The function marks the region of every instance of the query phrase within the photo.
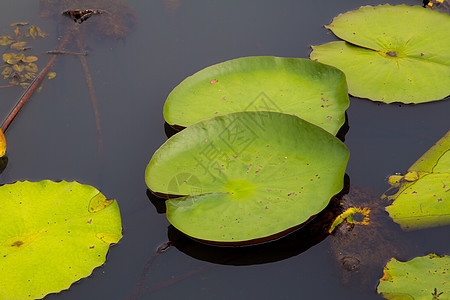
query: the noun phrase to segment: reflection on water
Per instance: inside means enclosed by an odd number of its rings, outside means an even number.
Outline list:
[[[6,156],[4,156],[0,158],[0,174],[4,171],[7,166],[8,162],[8,157]]]
[[[47,51],[56,49],[65,33],[65,25],[77,25],[85,31],[81,46],[73,38],[63,50],[77,52],[81,49],[89,52],[86,60],[97,100],[104,150],[99,160],[96,121],[83,68],[79,57],[74,55],[60,55],[51,69],[58,75],[50,81],[45,81],[42,90],[34,95],[11,125],[6,134],[8,145],[8,164],[0,176],[1,184],[22,180],[74,180],[95,186],[110,199],[117,199],[122,215],[124,238],[110,250],[106,264],[95,270],[92,276],[75,284],[67,291],[45,299],[122,299],[133,294],[145,266],[160,244],[169,240],[175,243],[152,261],[143,283],[144,291],[142,299],[194,298],[245,299],[249,298],[362,299],[379,299],[375,292],[376,280],[383,267],[368,277],[369,283],[361,290],[354,289],[358,284],[351,272],[350,285],[342,285],[342,264],[337,264],[335,237],[313,232],[319,229],[310,224],[309,242],[305,242],[308,230],[295,232],[283,239],[253,248],[223,249],[194,242],[169,226],[163,212],[164,204],[159,200],[158,212],[150,202],[144,179],[145,168],[155,150],[167,139],[162,114],[164,100],[173,88],[186,77],[207,66],[233,58],[254,55],[270,55],[307,58],[311,44],[321,44],[334,39],[323,27],[337,14],[368,4],[385,3],[381,1],[358,0],[338,1],[209,1],[203,0],[187,2],[182,0],[150,1],[129,0],[122,2],[136,12],[136,23],[118,39],[101,38],[99,30],[117,33],[117,29],[91,25],[108,14],[94,15],[80,25],[59,14],[66,9],[108,9],[97,6],[97,1],[86,1],[87,5],[56,9],[55,15],[41,18],[37,1],[2,1],[0,12],[0,36],[13,22],[26,21],[38,25],[50,35],[44,40],[33,43],[33,51],[39,54],[39,69],[43,68],[49,59]],[[345,142],[351,153],[347,171],[354,185],[369,187],[381,195],[388,187],[384,180],[388,174],[404,171],[448,130],[449,101],[417,105],[387,105],[351,98]],[[412,243],[407,259],[432,252],[439,254],[449,253],[448,227],[399,234]],[[0,119],[4,119],[24,90],[4,87],[0,92]],[[368,256],[363,253],[346,253],[341,259],[347,257],[345,267],[367,262]],[[395,1],[390,3],[421,4],[418,0]],[[48,1],[59,5],[66,1]]]
[[[107,38],[122,39],[126,38],[130,33],[136,22],[136,13],[128,4],[114,0],[61,0],[57,1],[45,0],[39,0],[40,16],[43,18],[53,18],[61,22],[62,15],[67,16],[80,25],[89,18],[89,26],[85,26],[83,34],[95,34],[95,39],[103,39]],[[99,15],[97,17],[90,19],[92,15]]]
[[[297,230],[275,241],[246,247],[219,247],[206,244],[186,236],[172,226],[168,228],[169,245],[194,258],[216,264],[237,266],[263,264],[284,260],[302,253],[321,242],[330,235],[328,231],[331,225],[338,215],[350,207],[368,208],[370,212],[370,220],[367,225],[343,223],[336,228],[331,239],[331,256],[335,257],[336,266],[341,270],[340,274],[343,284],[364,289],[370,288],[380,277],[382,266],[393,257],[404,260],[408,255],[411,242],[401,237],[401,230],[387,215],[383,208],[389,203],[383,202],[378,194],[370,189],[350,186],[350,182],[346,176],[346,186],[342,192],[331,200],[330,204],[312,220]],[[159,213],[165,214],[164,199],[157,197],[148,190],[147,195]]]

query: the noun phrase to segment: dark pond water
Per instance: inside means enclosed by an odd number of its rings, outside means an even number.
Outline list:
[[[75,284],[69,290],[45,299],[123,299],[131,295],[140,279],[144,283],[140,299],[270,299],[380,299],[375,290],[383,266],[372,268],[369,281],[362,284],[358,278],[368,274],[346,278],[332,251],[333,237],[328,237],[313,245],[303,243],[294,238],[238,253],[234,263],[226,265],[229,253],[197,244],[182,237],[176,230],[170,229],[164,214],[158,212],[144,182],[144,170],[153,153],[166,139],[162,110],[166,95],[184,78],[207,66],[233,58],[252,55],[269,55],[307,58],[312,46],[336,39],[322,27],[338,14],[368,4],[379,4],[383,2],[354,0],[292,1],[188,1],[181,0],[149,1],[127,0],[127,4],[137,12],[137,24],[124,40],[112,41],[93,35],[86,39],[87,59],[98,99],[104,149],[102,157],[98,154],[95,120],[79,58],[67,55],[59,58],[53,68],[57,75],[55,79],[46,82],[41,92],[34,95],[7,131],[9,165],[0,176],[0,183],[10,183],[19,180],[39,181],[43,179],[77,181],[95,186],[109,198],[117,199],[121,210],[124,238],[111,248],[105,265],[96,269],[90,277]],[[352,98],[348,118],[350,128],[344,140],[351,153],[347,171],[352,185],[366,187],[380,194],[387,189],[386,177],[392,173],[404,171],[449,129],[450,101],[443,101],[419,105],[388,105]],[[6,33],[11,22],[26,21],[38,25],[50,34],[47,38],[33,43],[34,53],[57,48],[60,28],[56,20],[39,18],[39,1],[2,1],[0,8],[0,33]],[[408,245],[402,258],[407,259],[432,252],[440,254],[450,253],[449,227],[402,234]],[[0,89],[0,119],[4,118],[22,92],[20,87]],[[140,278],[144,267],[159,246],[169,240],[169,236],[179,247],[169,248],[152,261],[145,278]],[[45,54],[39,56],[39,67],[43,66],[48,59]],[[421,4],[419,0],[390,2],[393,3]],[[420,20],[411,20],[411,26],[419,26]],[[68,45],[65,50],[72,50],[75,45]]]

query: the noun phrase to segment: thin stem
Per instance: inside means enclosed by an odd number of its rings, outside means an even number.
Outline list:
[[[78,55],[87,56],[88,54],[88,52],[87,51],[81,52],[62,51],[58,51],[55,50],[51,51],[44,52],[47,54],[61,54],[74,55]]]
[[[155,253],[152,255],[146,263],[143,269],[140,277],[136,285],[135,289],[133,293],[127,300],[133,300],[140,299],[142,295],[143,290],[146,278],[150,269],[154,262],[159,256],[161,254],[174,244],[173,242],[169,241],[159,246]]]
[[[80,55],[79,58],[82,65],[91,100],[91,101],[93,108],[96,126],[98,134],[98,149],[100,156],[103,152],[103,143],[101,126],[99,113],[98,110],[98,103],[93,84],[92,78],[87,64],[87,60],[85,56]],[[80,39],[78,37],[77,42],[80,49],[81,50],[82,48],[82,44]]]

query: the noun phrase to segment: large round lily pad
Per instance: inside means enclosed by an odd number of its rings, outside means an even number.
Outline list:
[[[314,46],[310,58],[317,61],[334,66],[344,71],[347,77],[349,93],[355,96],[388,103],[393,102],[417,103],[443,99],[450,94],[450,16],[446,14],[416,6],[399,5],[393,6],[387,4],[378,6],[365,6],[353,11],[337,16],[328,27],[338,37],[348,42],[333,42],[318,46]],[[420,24],[414,22],[420,19]]]
[[[450,263],[450,256],[446,256],[440,257],[434,254],[430,254],[422,257],[418,257],[406,262],[400,262],[393,258],[388,262],[383,271],[384,275],[380,280],[377,290],[381,295],[387,299],[450,299],[450,283],[449,279]]]
[[[54,182],[45,180],[40,182],[18,182],[1,186],[0,193],[0,299],[40,299],[50,293],[55,293],[68,288],[72,283],[90,275],[94,268],[104,263],[110,244],[119,242],[122,230],[119,210],[116,200],[107,200],[98,190],[93,187],[75,182]]]
[[[408,173],[404,176],[391,176],[390,181],[393,186],[398,189],[398,192],[390,196],[384,196],[395,201],[385,209],[394,220],[405,230],[413,230],[446,225],[450,225],[450,131],[431,148],[415,163],[408,169]],[[393,181],[393,177],[399,177]]]
[[[247,111],[273,111],[296,115],[305,120],[321,127],[335,135],[345,120],[345,111],[349,105],[346,82],[344,74],[335,68],[305,59],[295,58],[267,57],[244,57],[231,60],[208,67],[187,78],[176,87],[169,95],[164,106],[164,117],[168,124],[185,127],[205,119],[234,112]]]
[[[325,208],[332,196],[338,193],[343,187],[343,177],[350,152],[341,141],[321,128],[292,115],[270,112],[241,112],[209,119],[192,125],[173,136],[155,152],[146,169],[146,182],[149,188],[157,193],[184,196],[166,201],[168,219],[177,229],[194,238],[215,243],[245,244],[270,239],[287,230],[300,225]]]

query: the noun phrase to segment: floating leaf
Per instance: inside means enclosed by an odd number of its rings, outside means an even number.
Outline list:
[[[29,72],[34,72],[34,73],[38,71],[38,69],[37,65],[33,63],[29,63],[29,64],[25,66],[25,70]]]
[[[393,258],[389,261],[383,270],[384,274],[379,283],[377,290],[385,299],[450,299],[450,282],[449,280],[450,256],[445,256],[441,257],[434,254],[430,254],[422,257],[418,257],[406,262],[400,262]]]
[[[311,59],[335,66],[345,72],[347,78],[349,93],[355,96],[388,103],[392,102],[417,103],[443,99],[450,94],[450,19],[449,15],[415,6],[400,5],[392,6],[387,4],[374,7],[370,6],[365,6],[353,11],[337,16],[328,27],[334,34],[348,42],[335,42],[312,47]],[[421,26],[412,25],[412,20],[420,20]]]
[[[36,38],[38,33],[36,27],[37,26],[31,26],[29,30],[29,32],[30,36],[34,39]]]
[[[47,35],[41,28],[36,26],[36,28],[37,32],[40,37],[45,38]]]
[[[18,62],[20,60],[16,53],[4,53],[2,56],[3,61],[4,61],[10,64],[14,64]]]
[[[396,177],[389,180],[392,186],[399,189],[398,192],[391,196],[382,196],[394,201],[392,205],[386,207],[386,211],[388,212],[395,222],[399,223],[403,230],[413,230],[431,227],[441,226],[450,224],[450,131],[431,148],[416,162],[408,169],[408,173],[404,176]]]
[[[22,72],[24,70],[25,66],[22,64],[17,64],[13,65],[13,70],[18,72]]]
[[[5,46],[10,44],[14,42],[15,41],[9,38],[11,37],[7,36],[0,36],[0,46]]]
[[[242,111],[272,111],[292,114],[321,127],[335,135],[345,120],[345,111],[348,107],[349,103],[345,78],[344,74],[335,68],[305,59],[272,57],[245,57],[231,60],[208,67],[187,78],[176,87],[169,95],[164,106],[164,117],[168,124],[184,127],[188,126],[199,121],[220,115]]]
[[[36,74],[34,73],[29,72],[24,75],[27,80],[31,80],[35,78],[36,76]]]
[[[14,79],[9,82],[9,83],[13,85],[19,85],[19,82],[16,80]]]
[[[11,75],[12,69],[11,67],[5,67],[2,72],[1,75],[4,75],[5,78],[9,77],[10,73]]]
[[[8,64],[14,65],[12,64],[17,64],[20,60],[16,58],[11,58],[6,61]]]
[[[18,28],[17,26],[14,30],[15,35],[18,36],[19,36],[20,32],[19,26]]]
[[[27,43],[28,42],[23,41],[22,42],[18,42],[11,44],[10,48],[11,47],[13,49],[18,50],[22,50],[23,48]]]
[[[47,74],[49,80],[55,78],[56,76],[56,72],[49,72],[48,75]]]
[[[37,61],[39,59],[35,56],[29,56],[22,58],[22,61],[26,63],[29,63]]]
[[[54,182],[46,180],[39,182],[19,182],[12,184],[7,184],[0,187],[0,262],[0,299],[39,299],[50,293],[54,293],[68,288],[72,283],[90,275],[94,268],[104,263],[110,243],[117,243],[121,237],[121,225],[119,209],[116,201],[108,201],[98,190],[93,187],[75,182]],[[98,206],[100,202],[104,202],[105,208],[93,212],[89,211],[93,205]],[[112,237],[107,240],[100,238],[106,235]]]
[[[28,22],[18,22],[14,23],[12,23],[9,25],[13,27],[20,26],[25,26],[29,24]]]
[[[168,219],[177,229],[194,238],[220,244],[249,244],[273,239],[302,224],[325,208],[332,196],[338,193],[343,187],[343,178],[349,154],[348,150],[342,142],[321,128],[292,115],[270,112],[240,112],[217,117],[196,123],[171,137],[153,156],[146,170],[146,182],[149,188],[157,193],[181,196],[186,196],[166,201]]]
[[[0,128],[0,157],[3,157],[5,155],[6,151],[6,140],[2,130]]]

